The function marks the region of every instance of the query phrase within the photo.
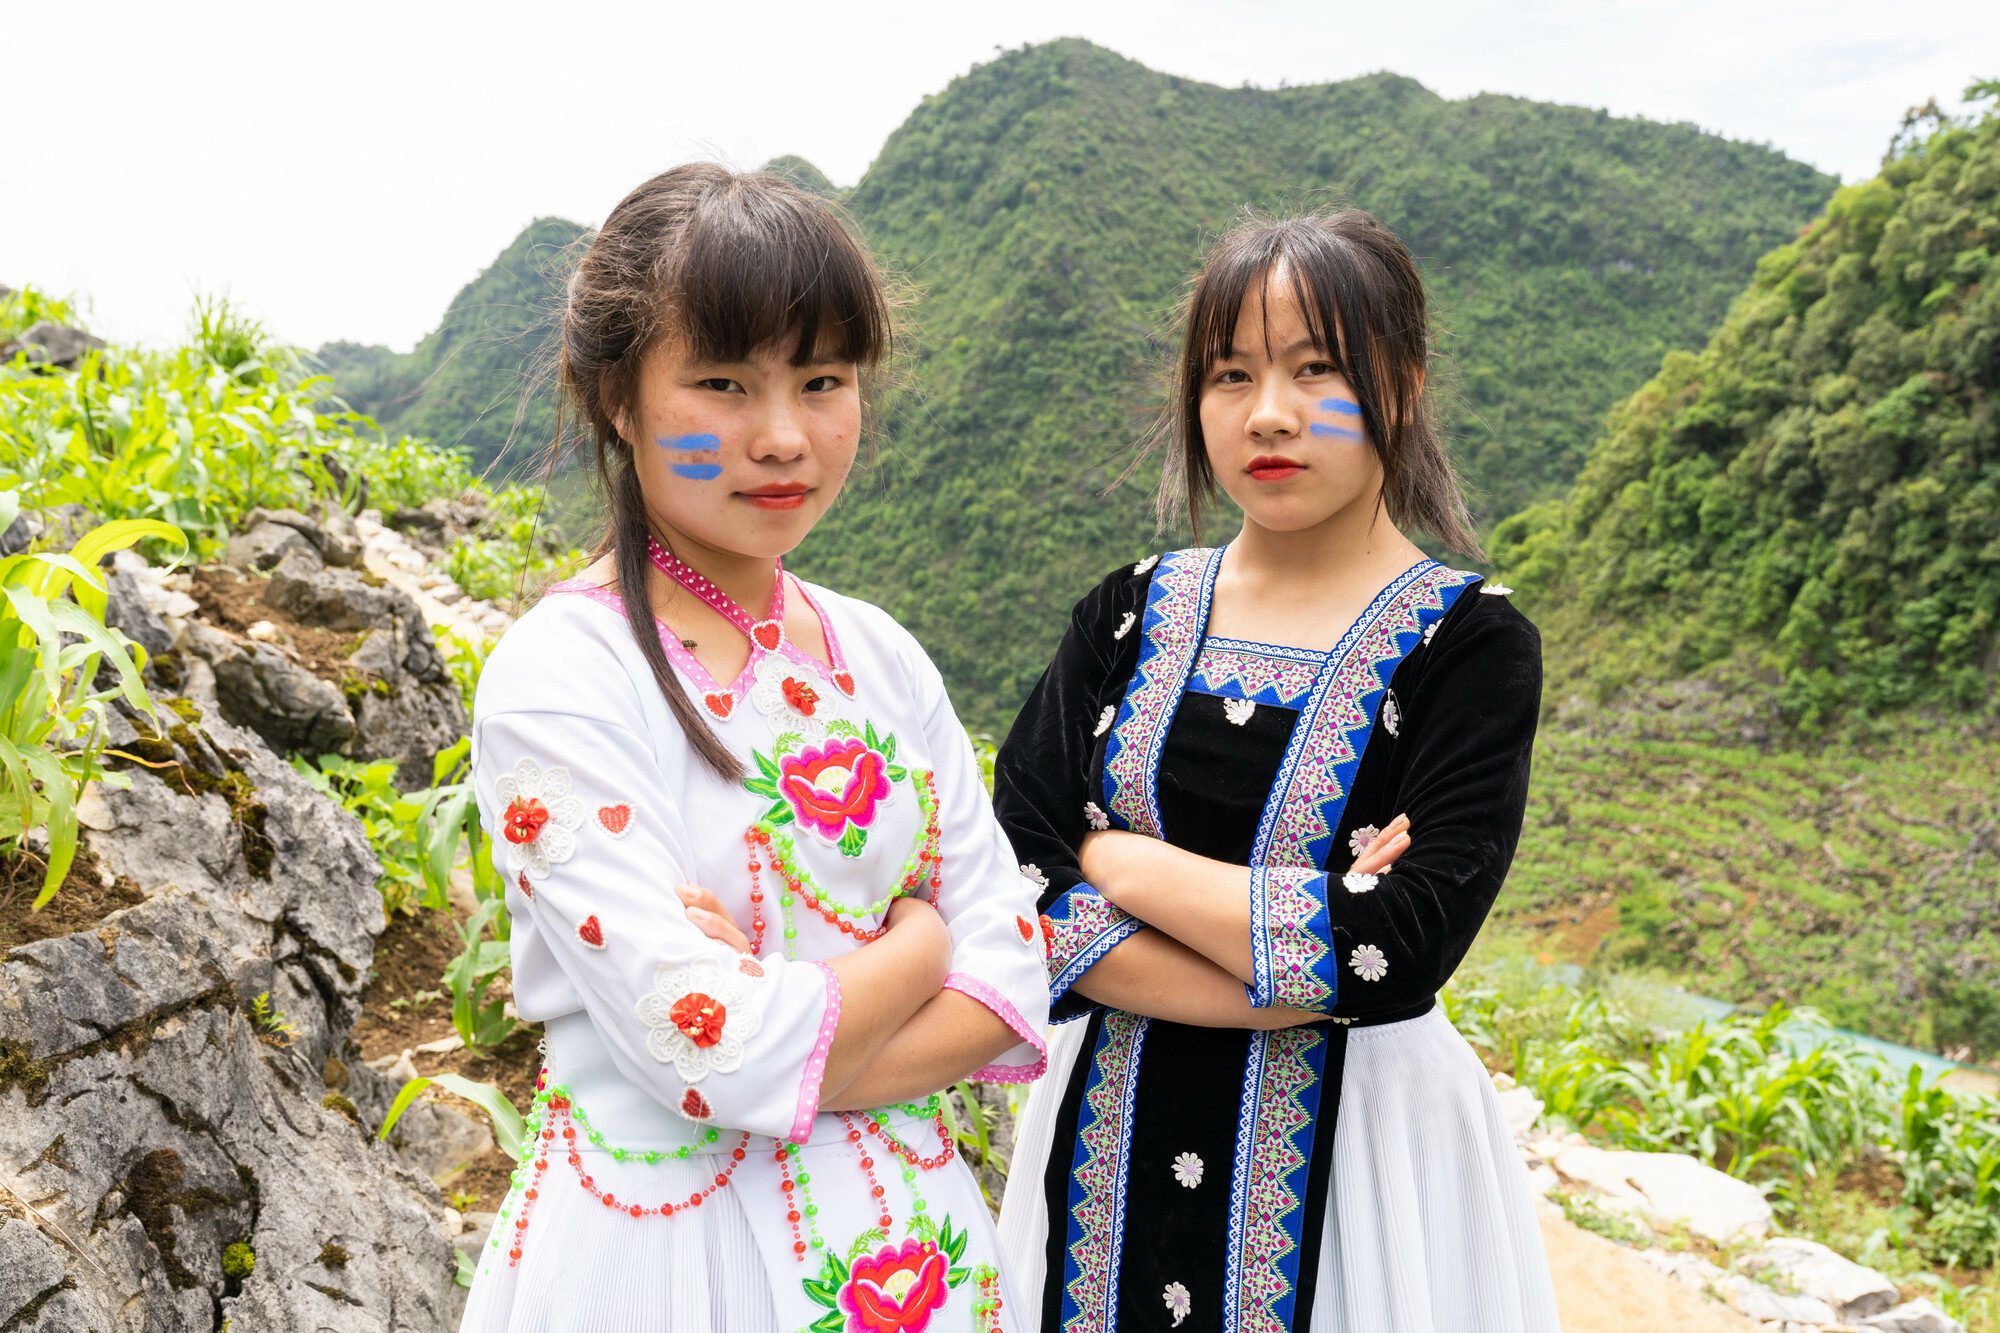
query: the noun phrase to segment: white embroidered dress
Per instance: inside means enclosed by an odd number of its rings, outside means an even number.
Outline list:
[[[998,1240],[973,1176],[915,1107],[844,1116],[819,1110],[821,1073],[840,1017],[837,978],[822,962],[857,947],[900,886],[935,900],[954,940],[949,985],[988,1006],[1023,1039],[977,1078],[1027,1082],[1044,1069],[1047,986],[1035,897],[991,811],[975,756],[929,660],[911,636],[879,609],[788,578],[789,596],[804,594],[824,625],[832,662],[819,663],[766,625],[741,678],[723,687],[661,627],[678,676],[748,775],[727,783],[700,764],[671,715],[611,593],[575,582],[559,585],[508,632],[485,666],[474,711],[473,762],[480,812],[508,886],[515,999],[522,1018],[547,1024],[547,1066],[530,1148],[480,1260],[462,1328],[476,1333],[614,1330],[625,1333],[1032,1329],[998,1269]],[[687,919],[674,887],[687,880],[714,891],[746,928],[756,893],[766,930],[754,959],[709,940]]]

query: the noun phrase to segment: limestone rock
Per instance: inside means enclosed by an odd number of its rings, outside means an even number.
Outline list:
[[[316,551],[290,550],[275,566],[265,596],[266,603],[306,624],[344,630],[357,630],[392,626],[401,618],[421,623],[421,615],[403,592],[387,586],[373,586],[354,570],[325,566]]]
[[[255,735],[212,716],[173,754],[186,774],[224,765],[227,781],[169,785],[176,770],[132,769],[130,790],[99,788],[89,846],[111,873],[131,875],[150,896],[82,932],[21,945],[0,958],[0,1161],[8,1164],[7,1184],[38,1211],[0,1231],[0,1294],[28,1301],[0,1319],[10,1331],[209,1333],[224,1321],[263,1333],[367,1333],[447,1327],[456,1307],[451,1244],[435,1189],[324,1101],[320,1071],[355,1019],[382,918],[375,861],[357,823],[262,746]],[[225,1276],[221,1254],[236,1241],[250,1245],[257,1262],[247,1277]],[[255,1022],[249,1008],[261,993],[293,1028],[289,1037]],[[110,741],[132,745],[132,725],[112,711]],[[329,1241],[352,1256],[335,1272],[319,1262]],[[53,1287],[44,1281],[54,1262],[63,1274]]]
[[[282,753],[318,754],[342,749],[356,735],[355,721],[342,691],[323,681],[270,644],[257,642],[241,643],[199,621],[189,627],[182,641],[187,653],[208,663],[213,673],[215,699],[226,719],[255,731],[269,746]]]
[[[1948,1316],[1927,1298],[1919,1298],[1862,1320],[1861,1327],[1881,1333],[1965,1333],[1963,1325]]]
[[[1715,1289],[1727,1303],[1749,1317],[1767,1322],[1821,1325],[1835,1323],[1837,1316],[1830,1305],[1811,1296],[1785,1294],[1747,1277],[1731,1274],[1716,1282]]]
[[[25,350],[29,361],[59,367],[72,367],[89,352],[106,346],[105,341],[81,329],[43,319],[30,326],[14,339],[0,344],[0,363],[10,359],[17,353]]]
[[[394,758],[398,763],[398,781],[405,790],[420,790],[431,785],[434,754],[454,744],[471,727],[462,698],[429,627],[413,606],[390,627],[371,631],[349,659],[361,682],[352,694],[356,750],[371,757]]]
[[[269,570],[279,564],[285,556],[295,551],[305,552],[318,559],[318,552],[308,538],[289,525],[268,521],[258,523],[231,537],[228,543],[225,557],[229,564],[243,570]]]
[[[1677,1154],[1612,1151],[1572,1143],[1557,1151],[1553,1164],[1561,1176],[1594,1190],[1608,1202],[1632,1204],[1651,1225],[1663,1231],[1683,1222],[1696,1233],[1722,1246],[1740,1239],[1759,1239],[1769,1234],[1773,1217],[1768,1202],[1754,1186],[1719,1172],[1693,1158]]]
[[[1749,1273],[1776,1272],[1782,1282],[1831,1306],[1837,1317],[1851,1323],[1888,1310],[1901,1300],[1897,1288],[1883,1275],[1851,1261],[1822,1244],[1805,1239],[1784,1237],[1769,1240],[1760,1251],[1745,1258],[1740,1266]]]

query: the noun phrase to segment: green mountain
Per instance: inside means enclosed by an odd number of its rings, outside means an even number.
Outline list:
[[[1918,702],[1993,717],[2000,602],[2000,113],[1916,139],[1873,180],[1843,188],[1800,238],[1769,253],[1704,350],[1669,354],[1655,377],[1618,408],[1567,499],[1538,506],[1500,525],[1492,551],[1499,568],[1541,606],[1578,684],[1602,697],[1632,681],[1713,669],[1777,683],[1782,711],[1805,726]]]
[[[1501,523],[1493,544],[1497,568],[1544,631],[1551,712],[1537,747],[1529,828],[1497,915],[1560,959],[1659,968],[1696,989],[1735,1000],[1811,1002],[1848,1027],[1912,1043],[2000,1060],[2000,742],[2000,312],[2000,114],[1915,135],[1876,179],[1841,190],[1801,238],[1770,253],[1704,350],[1669,353],[1656,376],[1616,410],[1570,494]]]
[[[553,217],[534,220],[493,263],[455,296],[438,328],[405,354],[381,346],[339,342],[324,345],[316,354],[348,404],[374,417],[388,432],[422,436],[467,453],[477,471],[530,458],[554,436],[554,416],[547,392],[531,392],[550,368],[546,349],[559,312],[566,252],[586,231],[579,225]]]
[[[1408,239],[1434,285],[1443,331],[1440,389],[1476,508],[1488,521],[1562,490],[1610,408],[1672,348],[1699,345],[1766,249],[1793,235],[1830,193],[1834,181],[1771,150],[1675,126],[1493,95],[1452,102],[1392,74],[1286,90],[1226,89],[1161,74],[1078,39],[1016,50],[974,70],[916,108],[845,201],[884,260],[918,287],[907,356],[883,404],[881,453],[799,557],[800,568],[884,605],[930,644],[966,715],[980,726],[1002,727],[1050,653],[1070,602],[1111,564],[1187,534],[1154,535],[1147,466],[1107,499],[1159,399],[1153,376],[1169,351],[1171,307],[1205,244],[1248,204],[1278,209],[1345,201],[1377,211]],[[444,326],[406,359],[330,346],[321,355],[361,373],[342,393],[392,427],[466,445],[479,465],[518,462],[523,443],[502,454],[551,290],[541,262],[577,231],[545,219],[454,301]],[[791,157],[771,164],[816,189],[832,189],[812,165]],[[521,434],[529,447],[547,437],[538,408]]]

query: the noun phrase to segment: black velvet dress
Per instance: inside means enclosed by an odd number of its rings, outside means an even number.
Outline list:
[[[1055,1021],[1089,1025],[1067,1079],[1034,1095],[1056,1099],[1043,1179],[1010,1181],[1009,1210],[1040,1204],[1047,1220],[1040,1327],[1052,1333],[1106,1333],[1109,1329],[1308,1330],[1316,1298],[1338,1109],[1350,1032],[1424,1016],[1472,942],[1499,890],[1520,833],[1540,691],[1540,640],[1531,622],[1477,577],[1424,560],[1390,582],[1330,654],[1206,636],[1206,625],[1221,549],[1180,551],[1113,572],[1076,606],[1066,637],[1000,751],[995,804],[1028,874],[1040,880]],[[1081,880],[1075,848],[1093,826],[1145,832],[1209,857],[1252,867],[1254,1003],[1324,1013],[1324,1022],[1271,1032],[1192,1027],[1103,1008],[1072,989],[1085,970],[1142,927]],[[1387,875],[1344,874],[1370,838],[1399,811],[1411,816],[1414,843]],[[1534,1314],[1495,1327],[1542,1327]]]

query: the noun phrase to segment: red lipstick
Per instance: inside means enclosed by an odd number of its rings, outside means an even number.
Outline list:
[[[1252,479],[1262,482],[1276,482],[1289,479],[1302,473],[1306,469],[1303,465],[1292,459],[1274,455],[1259,455],[1252,459],[1246,469]]]
[[[811,488],[801,483],[791,483],[766,486],[740,492],[741,496],[760,509],[771,510],[794,510],[801,507]]]

